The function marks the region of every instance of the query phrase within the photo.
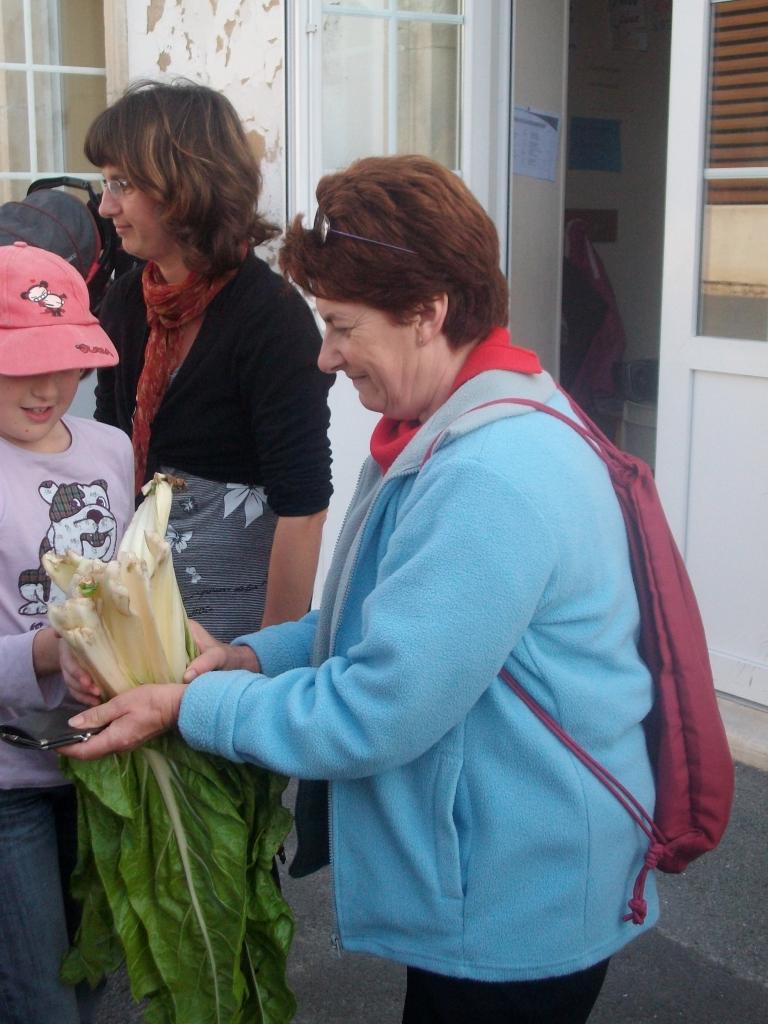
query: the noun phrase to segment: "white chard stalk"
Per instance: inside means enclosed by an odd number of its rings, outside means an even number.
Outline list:
[[[67,597],[63,602],[49,606],[49,621],[66,641],[107,698],[143,683],[181,682],[186,667],[196,651],[174,572],[170,546],[165,538],[171,507],[173,480],[162,474],[158,474],[142,489],[145,497],[133,517],[118,548],[117,557],[109,562],[83,558],[71,551],[61,556],[49,553],[42,558],[45,570]]]

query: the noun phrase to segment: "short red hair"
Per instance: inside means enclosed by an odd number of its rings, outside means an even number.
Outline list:
[[[361,303],[383,311],[399,324],[411,321],[432,300],[444,292],[448,297],[448,310],[443,331],[454,348],[483,339],[493,327],[506,325],[508,318],[508,286],[499,266],[499,244],[495,226],[476,198],[454,173],[425,156],[364,157],[342,171],[322,177],[316,191],[319,207],[328,218],[331,228],[415,251],[411,254],[330,233],[324,244],[311,229],[304,228],[301,214],[288,227],[279,257],[282,271],[306,291],[321,298]]]

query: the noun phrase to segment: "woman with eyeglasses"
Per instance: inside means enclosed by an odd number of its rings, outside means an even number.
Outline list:
[[[326,328],[318,365],[351,378],[363,405],[381,415],[335,551],[319,612],[239,639],[234,645],[211,644],[189,669],[187,685],[141,688],[84,713],[77,722],[108,727],[71,755],[88,759],[140,743],[175,723],[191,746],[300,777],[294,874],[307,874],[330,861],[339,944],[344,950],[375,954],[407,965],[405,1024],[577,1024],[588,1019],[612,954],[653,924],[659,911],[652,879],[648,879],[646,920],[640,927],[622,918],[633,879],[643,863],[646,841],[620,805],[543,725],[499,676],[504,668],[646,805],[653,806],[654,786],[642,725],[652,703],[651,680],[636,647],[639,616],[621,513],[605,466],[580,436],[548,414],[503,402],[510,397],[534,399],[568,415],[570,407],[532,351],[512,345],[507,329],[507,292],[494,225],[458,177],[425,157],[366,158],[318,183],[318,214],[310,229],[298,217],[288,229],[280,258],[284,273],[315,297]]]
[[[307,303],[251,251],[278,233],[257,210],[262,176],[242,126],[229,100],[210,88],[182,80],[171,84],[139,82],[94,120],[86,137],[87,158],[103,170],[104,186],[99,213],[112,219],[124,250],[144,265],[118,278],[106,295],[99,318],[120,352],[120,367],[98,375],[95,418],[120,427],[133,437],[136,494],[157,470],[185,479],[187,488],[174,495],[170,534],[177,576],[190,615],[227,640],[265,624],[300,618],[310,606],[323,523],[331,491],[327,394],[331,379],[316,367],[320,338]]]

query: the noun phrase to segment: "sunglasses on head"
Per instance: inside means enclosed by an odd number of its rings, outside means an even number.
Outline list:
[[[320,245],[325,245],[328,235],[332,234],[406,253],[416,255],[416,251],[408,248],[390,243],[361,236],[332,227],[329,219],[322,209],[318,207],[313,226],[313,232]]]

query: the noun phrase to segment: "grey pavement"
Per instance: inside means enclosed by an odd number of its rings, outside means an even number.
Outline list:
[[[682,876],[658,876],[662,901],[662,916],[658,927],[634,942],[613,958],[605,986],[589,1022],[594,1024],[768,1024],[768,775],[752,768],[737,766],[736,800],[730,827],[720,847],[689,867]],[[300,1005],[293,1024],[399,1024],[404,988],[404,968],[375,958],[348,955],[338,958],[331,950],[332,921],[327,871],[296,881],[283,872],[284,891],[298,921],[289,967],[289,978]],[[95,1024],[141,1024],[141,1013],[131,1002],[123,976],[111,981]]]

